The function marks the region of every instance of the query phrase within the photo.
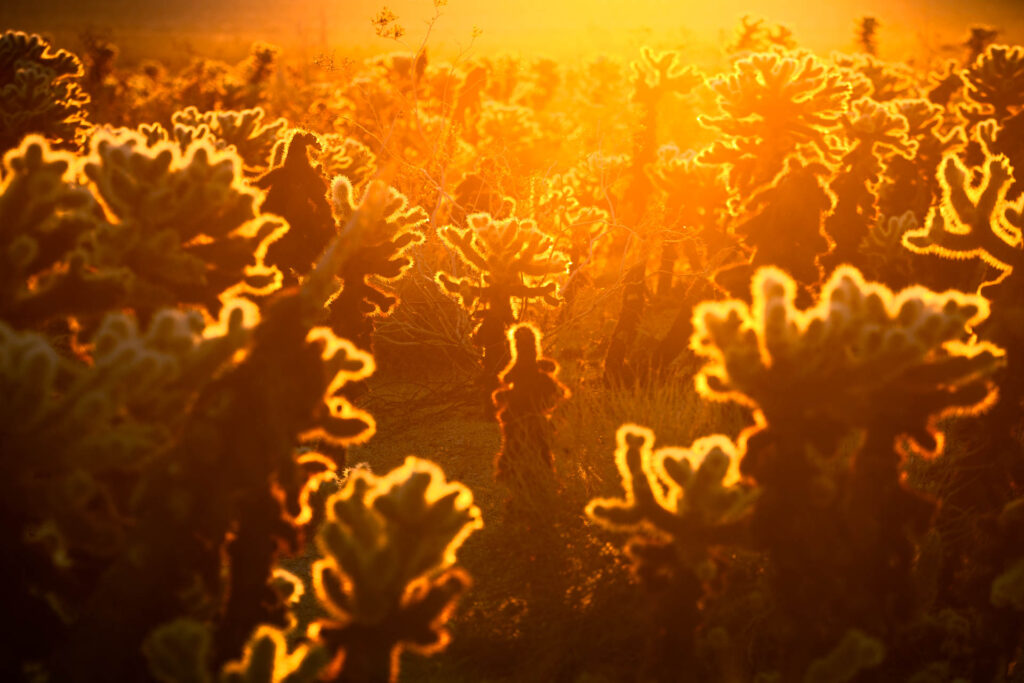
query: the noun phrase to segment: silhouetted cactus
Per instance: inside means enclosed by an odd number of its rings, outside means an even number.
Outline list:
[[[877,33],[880,23],[877,18],[869,16],[865,16],[858,22],[857,35],[857,41],[859,46],[862,51],[872,56],[877,56]]]
[[[539,491],[552,492],[554,462],[551,450],[552,432],[550,416],[559,401],[569,397],[570,391],[557,380],[558,365],[552,360],[541,356],[540,333],[527,323],[510,328],[508,335],[512,356],[510,363],[499,377],[501,385],[492,396],[502,433],[502,447],[495,461],[495,477],[510,487],[515,498],[528,497]]]
[[[754,424],[740,436],[746,447],[740,468],[761,490],[751,520],[752,540],[767,551],[773,566],[773,590],[781,611],[819,653],[842,635],[839,626],[857,625],[890,642],[902,642],[914,617],[910,570],[914,555],[912,540],[925,528],[934,507],[906,486],[899,472],[901,453],[911,450],[933,455],[942,451],[943,439],[938,420],[941,416],[975,414],[990,407],[996,398],[992,375],[1003,365],[1003,350],[988,343],[966,339],[966,329],[982,322],[989,312],[985,298],[951,291],[939,294],[914,286],[895,295],[883,286],[866,283],[858,271],[845,265],[832,273],[815,306],[803,312],[795,307],[797,285],[782,271],[761,268],[753,279],[753,305],[736,301],[703,303],[695,309],[693,349],[710,360],[697,377],[697,388],[705,397],[741,402],[754,411]],[[833,615],[829,626],[804,628],[797,625],[824,609]],[[800,667],[783,671],[784,678],[798,675]]]
[[[921,99],[895,100],[891,105],[898,115],[906,119],[908,125],[906,136],[911,145],[916,144],[916,152],[912,157],[896,154],[886,160],[882,183],[879,189],[879,211],[886,216],[900,216],[911,210],[920,219],[926,216],[935,200],[939,197],[940,187],[937,175],[943,157],[963,143],[962,131],[958,128],[943,132],[943,107]]]
[[[295,283],[309,270],[335,234],[336,228],[328,198],[328,185],[320,172],[312,166],[309,147],[319,150],[322,146],[315,134],[295,129],[285,142],[278,142],[273,151],[270,169],[252,183],[267,192],[261,210],[280,215],[288,221],[289,230],[268,247],[265,259],[268,264],[278,267],[284,275],[286,285]]]
[[[3,428],[5,470],[24,472],[8,482],[24,491],[4,498],[4,527],[17,537],[4,544],[25,559],[17,566],[39,568],[17,580],[5,571],[4,580],[19,598],[5,600],[25,615],[24,637],[12,642],[4,664],[36,660],[56,677],[86,680],[140,677],[146,666],[139,646],[163,623],[184,617],[213,620],[209,662],[214,668],[239,655],[251,632],[259,623],[287,624],[287,607],[271,583],[276,553],[297,543],[309,463],[292,451],[300,443],[347,445],[370,437],[374,420],[334,394],[347,382],[362,379],[373,370],[373,359],[324,328],[315,328],[346,253],[339,238],[298,290],[281,294],[267,304],[257,325],[255,305],[231,306],[218,324],[205,326],[200,313],[156,312],[144,336],[126,313],[107,317],[89,346],[77,352],[91,354],[92,365],[50,353],[29,352],[43,336],[33,332],[7,334],[13,355],[3,354],[27,368],[52,411],[22,400],[36,415]],[[37,446],[68,465],[48,474],[31,472],[43,462],[18,454]],[[78,568],[78,580],[68,584],[60,576],[69,563]],[[60,529],[54,519],[89,522]],[[44,592],[53,597],[48,603],[32,597]],[[75,615],[66,621],[54,617],[60,613]],[[13,385],[7,396],[22,394]],[[356,215],[346,229],[362,220]]]
[[[907,138],[908,124],[902,116],[868,99],[864,99],[855,103],[842,119],[846,135],[851,142],[851,149],[842,159],[840,169],[830,186],[836,197],[835,207],[825,221],[825,231],[836,244],[825,260],[830,267],[841,264],[851,264],[863,268],[860,246],[877,220],[877,188],[883,166],[883,156],[898,153],[910,159],[916,150],[914,143]]]
[[[93,194],[73,181],[77,161],[71,154],[52,150],[44,139],[33,135],[25,138],[21,145],[4,156],[2,179],[0,183],[0,251],[3,265],[0,277],[0,319],[19,327],[38,325],[67,314],[95,315],[112,308],[125,297],[128,277],[121,269],[96,273],[88,253],[80,248],[83,241],[100,224],[99,207]]]
[[[736,62],[733,73],[709,80],[708,85],[716,92],[723,116],[699,118],[702,125],[719,130],[725,138],[717,140],[698,157],[700,162],[729,164],[730,185],[744,195],[771,180],[783,169],[787,158],[796,150],[830,159],[840,152],[834,133],[849,97],[851,89],[838,70],[830,68],[811,54],[789,56],[768,53],[752,55]]]
[[[586,508],[590,518],[614,531],[635,534],[627,548],[640,577],[656,585],[665,582],[678,567],[684,568],[701,581],[708,580],[716,573],[714,548],[737,543],[738,522],[749,513],[756,496],[754,490],[740,482],[739,467],[742,450],[720,435],[699,439],[689,449],[669,448],[653,449],[655,435],[646,428],[628,424],[618,428],[616,461],[625,491],[625,498],[593,499]]]
[[[398,302],[397,296],[388,286],[402,276],[412,264],[409,248],[424,241],[422,230],[429,220],[426,212],[418,206],[410,206],[408,200],[396,190],[385,187],[381,181],[374,181],[367,189],[367,196],[376,193],[386,198],[377,219],[349,237],[355,244],[350,245],[351,255],[337,275],[343,281],[341,291],[328,305],[328,320],[333,329],[352,341],[360,348],[372,351],[373,319],[390,314]],[[337,176],[332,184],[332,203],[335,216],[339,223],[344,223],[359,210],[364,199],[356,202],[352,185],[346,176]]]
[[[183,154],[177,146],[164,142],[150,148],[141,134],[124,129],[114,132],[100,131],[91,140],[91,153],[82,168],[108,219],[90,235],[86,246],[92,263],[101,268],[127,267],[131,273],[126,304],[143,312],[178,302],[197,303],[216,315],[225,291],[263,293],[277,288],[279,275],[262,261],[268,243],[283,230],[282,222],[258,213],[258,194],[243,183],[237,155],[213,150],[207,141],[194,142]]]
[[[219,149],[231,149],[239,155],[248,169],[263,170],[270,164],[272,150],[287,128],[287,121],[281,117],[271,122],[262,106],[238,111],[213,111],[201,112],[193,105],[173,113],[171,120],[173,125],[206,130],[212,136],[215,146]]]
[[[750,53],[765,52],[780,48],[786,50],[796,47],[792,31],[789,27],[783,25],[765,26],[765,18],[756,19],[745,14],[741,19],[733,41],[725,47],[727,52],[744,56]]]
[[[667,145],[659,149],[657,162],[648,167],[648,172],[655,186],[664,197],[666,227],[663,231],[661,253],[656,291],[659,296],[666,296],[670,292],[675,264],[680,255],[685,256],[689,272],[699,272],[705,270],[709,261],[719,256],[722,250],[734,246],[724,231],[724,218],[728,215],[727,204],[730,198],[722,167],[696,162],[697,153],[691,150],[682,153],[676,145]]]
[[[962,74],[966,83],[966,96],[973,104],[961,108],[961,112],[970,123],[990,118],[1002,122],[1013,114],[1019,112],[1024,105],[1024,47],[1016,46],[1012,47],[991,45],[976,58]]]
[[[630,423],[617,429],[615,458],[625,497],[592,499],[585,509],[589,518],[614,532],[632,534],[625,547],[634,572],[662,605],[669,630],[661,636],[676,658],[677,675],[682,680],[698,679],[694,660],[694,639],[701,617],[700,603],[732,548],[743,542],[745,518],[749,516],[757,493],[747,484],[740,482],[739,465],[742,449],[720,435],[699,439],[689,448],[654,448],[655,435],[650,430]]]
[[[785,169],[769,184],[764,185],[747,199],[733,229],[751,251],[748,262],[724,267],[715,273],[715,281],[731,295],[743,297],[753,271],[758,267],[772,265],[782,268],[806,288],[814,287],[822,278],[821,257],[829,252],[834,243],[824,230],[824,219],[834,205],[834,194],[824,185],[830,169],[823,163],[808,163],[794,155],[787,160]]]
[[[482,353],[482,372],[477,382],[486,396],[489,413],[491,393],[499,386],[498,374],[508,363],[510,354],[505,333],[517,320],[513,301],[517,299],[524,305],[536,298],[552,306],[557,304],[557,283],[552,277],[566,270],[564,256],[550,238],[537,231],[533,220],[520,220],[515,217],[499,220],[482,213],[470,215],[464,230],[451,226],[439,230],[440,236],[470,274],[462,277],[439,271],[435,278],[443,290],[455,297],[464,308],[472,312],[477,321],[473,334],[473,342]]]
[[[631,62],[633,91],[632,98],[640,108],[641,119],[635,130],[633,137],[632,168],[630,186],[625,198],[629,213],[626,220],[631,224],[638,224],[644,214],[653,186],[645,169],[656,160],[659,114],[662,102],[670,94],[685,95],[704,82],[704,77],[692,66],[682,67],[679,63],[679,54],[674,52],[656,53],[646,46],[642,51],[641,59]]]
[[[226,664],[219,679],[221,683],[313,683],[321,679],[321,673],[329,661],[329,656],[322,646],[302,644],[290,647],[283,632],[273,626],[260,626],[248,641],[242,660]]]
[[[321,174],[328,179],[333,179],[340,175],[346,177],[354,189],[361,189],[377,172],[377,157],[371,149],[356,139],[335,134],[327,134],[320,137],[323,148],[318,157]]]
[[[25,135],[35,133],[42,135],[60,147],[74,149],[80,146],[88,126],[86,110],[90,100],[78,82],[84,71],[81,61],[73,54],[65,50],[55,50],[39,35],[7,30],[0,37],[0,153],[16,147]]]
[[[460,484],[447,482],[443,472],[433,463],[410,456],[401,467],[380,478],[364,470],[352,470],[342,490],[327,500],[327,520],[316,538],[323,558],[314,565],[314,579],[317,596],[329,615],[311,627],[310,636],[335,652],[334,671],[340,667],[341,680],[357,683],[384,683],[397,681],[399,656],[406,649],[426,655],[444,648],[449,637],[444,625],[458,596],[469,587],[469,577],[455,565],[457,549],[482,522],[470,491]]]

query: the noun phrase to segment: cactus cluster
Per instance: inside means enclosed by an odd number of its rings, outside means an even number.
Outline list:
[[[60,147],[74,149],[80,145],[89,126],[87,109],[90,99],[78,82],[84,73],[83,65],[77,56],[63,49],[55,50],[38,35],[7,29],[0,37],[0,142],[0,153],[15,148],[26,134],[34,133],[44,136]]]

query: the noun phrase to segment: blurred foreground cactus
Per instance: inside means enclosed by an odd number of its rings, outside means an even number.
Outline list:
[[[86,108],[91,100],[78,83],[84,72],[81,61],[73,54],[65,50],[56,50],[39,35],[8,30],[0,35],[0,154],[16,147],[25,135],[32,133],[40,134],[61,148],[76,149],[81,144],[88,125]]]

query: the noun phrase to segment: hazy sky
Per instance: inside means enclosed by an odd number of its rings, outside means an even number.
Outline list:
[[[653,39],[682,40],[691,35],[714,42],[733,29],[745,13],[790,25],[800,43],[820,49],[851,41],[856,18],[870,14],[881,21],[880,41],[884,50],[904,50],[920,41],[934,42],[964,35],[970,23],[989,23],[1007,28],[1011,38],[1017,38],[1024,14],[1024,0],[675,0],[448,0],[432,29],[429,44],[442,51],[457,51],[469,44],[475,26],[481,31],[474,49],[518,48],[563,54],[581,48],[619,48]],[[184,0],[157,3],[144,0],[0,0],[0,25],[57,30],[84,23],[103,29],[179,32],[200,29],[219,35],[260,34],[276,42],[323,43],[391,49],[391,45],[374,35],[369,19],[384,6],[390,7],[406,30],[404,46],[415,47],[423,40],[434,9],[433,0]]]

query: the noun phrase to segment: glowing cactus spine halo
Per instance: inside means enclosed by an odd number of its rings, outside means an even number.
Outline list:
[[[552,491],[554,463],[551,449],[552,431],[550,416],[559,402],[570,397],[571,393],[557,378],[558,366],[552,359],[543,357],[541,349],[541,334],[537,328],[527,323],[519,323],[508,330],[507,337],[512,359],[499,376],[500,385],[491,395],[501,429],[502,439],[501,449],[495,460],[495,478],[509,485],[514,498],[522,498],[528,491]]]
[[[450,637],[443,625],[453,610],[457,597],[470,586],[469,576],[455,565],[457,550],[471,533],[484,525],[470,490],[461,484],[447,481],[443,471],[434,463],[410,455],[402,466],[381,477],[364,470],[352,470],[342,489],[326,501],[327,519],[316,540],[322,556],[313,566],[314,589],[328,616],[311,626],[309,636],[337,653],[330,669],[355,683],[397,681],[399,656],[406,649],[427,655],[444,648]]]

